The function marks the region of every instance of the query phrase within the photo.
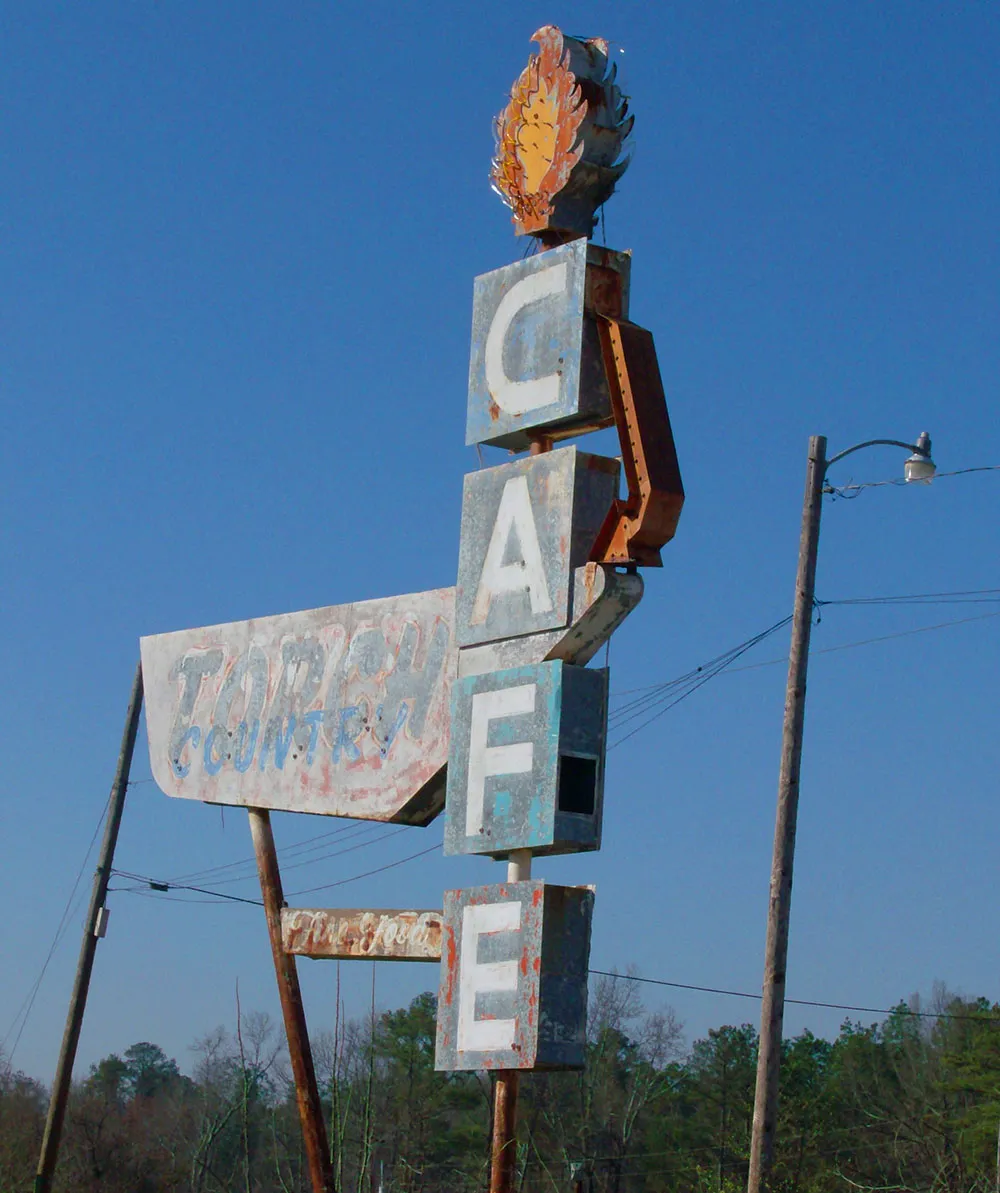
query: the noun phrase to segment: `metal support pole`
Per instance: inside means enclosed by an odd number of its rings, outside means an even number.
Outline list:
[[[143,699],[142,671],[140,663],[136,669],[109,805],[99,860],[95,874],[74,984],[51,1095],[34,1185],[35,1193],[49,1193],[57,1160],[61,1135],[98,940],[98,924],[105,905],[118,834],[122,816]]]
[[[489,1193],[513,1193],[516,1181],[516,1160],[517,1156],[516,1133],[518,1088],[520,1075],[518,1070],[498,1070],[495,1075],[493,1090],[493,1123]],[[531,877],[532,853],[528,848],[511,851],[508,860],[508,882],[525,881]]]
[[[324,1117],[317,1084],[298,979],[295,957],[284,951],[281,930],[281,912],[284,902],[276,851],[268,811],[251,807],[248,812],[256,859],[296,1092],[296,1096],[313,1193],[334,1193],[333,1169]]]
[[[493,1128],[489,1193],[513,1193],[516,1182],[516,1124],[519,1072],[515,1070],[501,1070],[496,1073],[494,1087]]]
[[[810,439],[791,638],[767,924],[761,1022],[747,1193],[757,1193],[768,1188],[774,1155],[789,926],[809,648],[813,608],[823,486],[826,470],[826,438],[818,435]]]

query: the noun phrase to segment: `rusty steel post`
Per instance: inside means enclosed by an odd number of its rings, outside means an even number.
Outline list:
[[[123,813],[136,737],[143,701],[143,677],[140,663],[136,669],[110,800],[99,861],[97,866],[72,995],[51,1095],[34,1185],[35,1193],[49,1193],[57,1160],[62,1129],[99,935],[101,914],[104,910],[119,829]]]
[[[498,1070],[495,1075],[493,1091],[493,1123],[489,1193],[513,1193],[516,1181],[516,1160],[517,1156],[516,1135],[519,1070]],[[528,848],[511,851],[508,862],[508,883],[530,880],[532,856]]]
[[[519,1072],[515,1070],[500,1070],[495,1074],[494,1091],[493,1126],[489,1193],[513,1193],[516,1182],[516,1125]]]
[[[790,912],[809,648],[814,599],[823,484],[827,468],[825,436],[810,438],[791,638],[767,924],[760,1035],[747,1193],[758,1193],[769,1188],[777,1120],[780,1063]]]
[[[315,1073],[294,956],[285,952],[282,940],[281,913],[284,902],[276,851],[268,811],[251,807],[248,812],[289,1051],[296,1090],[296,1096],[313,1193],[334,1193],[333,1169],[325,1123]]]

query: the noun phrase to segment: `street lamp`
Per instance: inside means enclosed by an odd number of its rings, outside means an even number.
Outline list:
[[[767,1186],[773,1161],[777,1110],[790,906],[805,703],[809,642],[814,604],[815,578],[823,491],[828,468],[850,454],[873,445],[894,445],[912,453],[904,464],[905,482],[929,482],[935,473],[929,434],[922,432],[915,445],[892,439],[874,439],[860,443],[826,459],[826,437],[816,435],[809,440],[808,462],[791,637],[766,938],[761,1022],[747,1193],[758,1193]]]

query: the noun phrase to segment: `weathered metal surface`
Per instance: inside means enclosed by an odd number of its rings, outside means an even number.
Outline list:
[[[493,642],[459,649],[458,677],[472,676],[554,659],[581,665],[587,664],[642,598],[644,586],[639,573],[621,573],[608,566],[590,563],[575,570],[573,590],[573,624],[568,628]]]
[[[334,1180],[323,1105],[319,1094],[298,977],[295,957],[283,950],[280,914],[284,899],[277,856],[268,811],[249,807],[248,813],[284,1024],[310,1178],[314,1193],[334,1193]]]
[[[319,959],[369,959],[432,962],[440,960],[442,953],[442,912],[438,910],[372,910],[294,909],[284,908],[281,914],[282,942],[286,952]]]
[[[487,443],[522,451],[530,444],[532,430],[557,438],[613,423],[613,414],[595,318],[598,313],[620,318],[627,311],[630,256],[589,245],[580,240],[477,277],[474,284],[473,323],[466,436],[466,443]]]
[[[491,174],[494,187],[512,211],[516,234],[529,233],[548,243],[592,234],[597,208],[610,197],[630,158],[619,160],[635,119],[627,115],[628,103],[616,83],[616,66],[609,64],[607,40],[601,38],[581,39],[564,35],[556,26],[541,27],[531,39],[539,44],[540,54],[532,56],[511,91],[510,102],[495,121],[497,149]]]
[[[556,661],[456,680],[454,685],[444,841],[445,855],[486,854],[501,858],[513,850],[528,849],[538,855],[598,850],[600,846],[607,716],[607,671],[575,667]]]
[[[684,492],[652,336],[647,330],[623,320],[602,317],[598,323],[622,453],[628,492],[626,499],[617,499],[596,541],[593,558],[604,563],[661,566],[660,548],[674,536],[684,500]]]
[[[447,760],[449,690],[456,669],[454,589],[450,588],[143,638],[142,661],[147,693],[147,724],[152,772],[160,788],[170,795],[210,802],[424,824],[439,812],[443,801],[443,768]]]
[[[599,528],[606,518],[617,493],[620,462],[567,447],[467,474],[464,485],[456,607],[456,639],[461,647],[566,627],[571,620],[572,572],[588,560]]]
[[[516,1133],[518,1092],[520,1073],[516,1070],[501,1070],[494,1073],[493,1106],[493,1128],[491,1142],[491,1160],[489,1193],[514,1193],[517,1186],[517,1148]]]
[[[587,888],[554,886],[532,880],[445,892],[443,953],[438,1004],[435,1068],[448,1071],[491,1069],[580,1069],[584,1063],[587,987],[593,892]]]

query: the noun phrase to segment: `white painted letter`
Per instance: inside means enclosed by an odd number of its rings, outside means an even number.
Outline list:
[[[459,1005],[456,1047],[459,1052],[509,1049],[514,1042],[516,1019],[476,1019],[475,1000],[478,993],[501,993],[517,991],[517,960],[479,964],[478,959],[479,937],[488,933],[511,932],[520,930],[521,902],[467,906],[463,912],[459,983]]]
[[[470,619],[472,625],[484,624],[494,597],[509,593],[528,592],[532,614],[549,612],[553,607],[546,580],[539,541],[526,476],[522,475],[510,478],[505,484],[499,505],[496,520],[488,547]],[[508,563],[503,562],[512,530],[516,531],[520,556]]]
[[[508,331],[515,317],[522,309],[530,304],[566,291],[568,276],[567,262],[561,263],[531,274],[514,284],[499,303],[490,326],[485,345],[485,376],[488,389],[494,401],[507,414],[520,414],[549,405],[558,400],[560,377],[558,372],[541,377],[513,381],[506,374],[503,362],[503,350]]]
[[[492,747],[487,745],[490,721],[533,712],[536,701],[536,683],[530,683],[513,687],[474,694],[472,699],[466,814],[466,835],[470,836],[480,833],[483,827],[486,779],[491,776],[526,773],[531,771],[533,763],[533,745],[531,741],[523,741]]]

